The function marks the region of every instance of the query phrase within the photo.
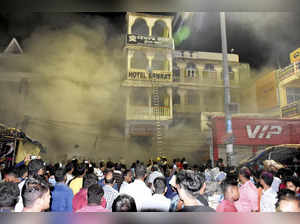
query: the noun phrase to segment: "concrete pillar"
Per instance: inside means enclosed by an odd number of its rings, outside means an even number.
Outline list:
[[[287,101],[286,88],[285,86],[279,85],[280,102],[280,105],[281,107],[287,105]]]
[[[185,71],[186,65],[185,63],[177,63],[178,68],[179,66],[180,72],[180,82],[184,82]]]
[[[149,36],[152,36],[152,29],[154,25],[155,21],[153,18],[145,18],[146,21],[148,26],[149,32]]]
[[[204,66],[206,65],[202,64],[197,65],[199,64],[196,65],[199,75],[199,80],[203,80],[203,74]]]
[[[234,81],[237,85],[239,83],[240,79],[239,74],[239,70],[235,68],[232,69],[232,70],[234,73]]]
[[[182,89],[179,89],[177,90],[180,97],[180,102],[181,112],[185,112],[184,111],[185,102],[186,90]]]

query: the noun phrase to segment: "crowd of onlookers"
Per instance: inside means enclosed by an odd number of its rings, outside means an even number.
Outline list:
[[[176,159],[169,161],[165,158],[160,158],[156,161],[141,162],[137,161],[129,167],[119,162],[102,161],[97,164],[87,161],[79,161],[75,159],[64,164],[58,163],[54,165],[46,164],[41,158],[31,159],[29,155],[24,160],[13,167],[5,168],[1,173],[0,194],[0,212],[136,212],[236,212],[300,212],[300,187],[298,171],[287,168],[274,169],[266,166],[256,170],[246,167],[225,167],[221,159],[217,162],[216,167],[212,168],[209,161],[206,165],[191,165],[184,159]]]

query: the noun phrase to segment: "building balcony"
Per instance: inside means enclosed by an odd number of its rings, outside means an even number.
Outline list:
[[[284,118],[293,118],[300,117],[300,101],[296,101],[296,102],[291,103],[285,106],[283,106],[279,109],[281,109],[281,117]]]
[[[204,73],[202,78],[198,75],[197,75],[193,77],[185,77],[181,78],[178,76],[174,77],[173,81],[176,83],[184,84],[188,85],[205,86],[210,86],[223,87],[224,85],[224,81],[223,79],[219,79],[217,78],[217,74],[214,72],[211,73],[213,74],[208,74],[208,72]],[[230,81],[230,85],[234,87],[239,87],[239,82],[231,79]]]
[[[296,80],[300,79],[300,62],[299,62],[292,64],[284,68],[279,70],[277,74],[278,75],[278,79],[282,86],[283,85],[284,85],[292,82]]]
[[[146,106],[132,106],[132,105],[127,108],[127,120],[168,120],[172,119],[172,114],[169,106],[150,107]]]

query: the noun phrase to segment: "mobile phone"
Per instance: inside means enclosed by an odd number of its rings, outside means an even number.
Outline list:
[[[32,160],[37,159],[37,156],[31,155],[30,158]]]

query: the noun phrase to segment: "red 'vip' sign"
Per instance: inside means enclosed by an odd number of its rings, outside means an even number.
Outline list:
[[[250,145],[254,146],[259,145],[267,145],[290,144],[300,144],[300,120],[294,120],[272,119],[250,118],[234,117],[236,118],[232,118],[232,125],[234,140],[234,144],[239,145]],[[225,121],[224,117],[216,117],[212,119],[214,143],[218,145],[221,144],[225,144],[227,134],[226,133]]]

